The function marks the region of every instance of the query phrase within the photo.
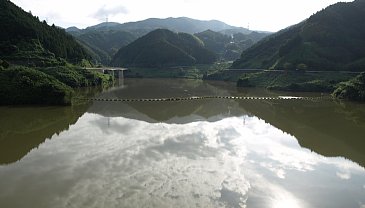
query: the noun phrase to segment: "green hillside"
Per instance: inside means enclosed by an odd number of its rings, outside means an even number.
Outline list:
[[[252,45],[268,35],[268,34],[263,33],[251,32],[247,34],[237,32],[232,34],[226,35],[220,32],[216,32],[211,30],[207,30],[200,33],[196,33],[195,36],[199,37],[204,43],[206,48],[216,53],[221,59],[230,61],[238,59],[243,51],[252,46]]]
[[[306,20],[298,24],[283,30],[264,39],[247,50],[242,53],[241,58],[233,63],[232,68],[257,68],[288,69],[336,70],[365,71],[365,20],[365,0],[357,0],[349,3],[338,3],[328,7],[325,9],[316,13]]]
[[[80,35],[76,37],[80,42],[83,45],[88,49],[90,49],[93,55],[93,59],[103,64],[107,65],[110,63],[111,59],[118,50],[122,47],[127,45],[138,38],[131,33],[124,31],[118,31],[110,30],[108,31],[90,31]]]
[[[189,66],[197,64],[208,64],[213,63],[216,59],[216,55],[212,52],[204,48],[204,44],[198,37],[185,33],[175,33],[165,29],[157,29],[138,39],[132,43],[120,49],[114,57],[111,64],[115,66],[140,67],[159,67],[182,66]]]
[[[78,63],[85,59],[89,59],[90,57],[86,50],[77,43],[71,35],[67,34],[64,30],[53,25],[49,26],[45,21],[40,22],[39,19],[31,14],[24,11],[19,7],[7,0],[0,0],[0,27],[3,28],[0,33],[0,59],[2,59],[12,63],[32,65],[48,65],[60,59],[64,59],[72,63]]]
[[[49,26],[46,22],[40,22],[38,18],[24,11],[19,7],[7,0],[0,0],[0,18],[1,16],[0,26],[4,29],[0,31],[0,96],[1,98],[0,105],[29,104],[68,105],[72,103],[71,99],[74,95],[73,88],[100,85],[106,84],[111,81],[109,76],[87,70],[77,65],[90,65],[89,61],[91,57],[83,47],[70,35],[63,30],[53,25]]]

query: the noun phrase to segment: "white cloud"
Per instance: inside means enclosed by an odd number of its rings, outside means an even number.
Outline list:
[[[105,20],[105,18],[112,17],[121,14],[128,14],[128,10],[123,6],[121,5],[113,7],[108,7],[105,5],[104,5],[96,11],[92,16],[93,17],[99,20]]]
[[[86,204],[90,207],[205,207],[244,207],[249,196],[255,195],[254,200],[269,202],[272,207],[301,207],[302,201],[289,188],[297,184],[285,184],[286,180],[277,180],[277,177],[290,180],[298,171],[303,177],[305,172],[314,171],[322,164],[331,166],[344,179],[350,179],[345,173],[364,175],[364,170],[354,163],[340,158],[327,158],[300,147],[295,138],[255,117],[245,117],[245,125],[242,125],[242,118],[233,117],[214,122],[198,122],[183,124],[150,123],[121,117],[107,118],[96,114],[86,113],[70,128],[44,143],[31,152],[18,163],[0,168],[0,178],[8,178],[0,181],[0,186],[5,191],[16,191],[16,196],[12,195],[5,200],[23,199],[20,203],[26,204],[32,202],[35,207],[40,204],[47,206],[44,201],[33,201],[31,194],[36,194],[43,190],[47,190],[40,199],[55,199],[47,203],[61,207],[73,206],[80,207]],[[262,162],[258,165],[250,160]],[[319,171],[319,176],[324,177],[323,172]],[[32,188],[25,190],[21,185]],[[310,178],[304,177],[300,180],[310,180]]]
[[[341,179],[345,180],[349,180],[351,178],[351,174],[348,172],[336,172],[336,175]]]

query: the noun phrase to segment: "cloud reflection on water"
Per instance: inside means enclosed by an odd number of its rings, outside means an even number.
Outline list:
[[[6,187],[7,193],[0,194],[0,202],[6,201],[5,205],[20,205],[29,203],[31,192],[41,192],[45,190],[43,199],[53,199],[52,203],[40,199],[33,201],[33,205],[53,205],[53,207],[247,207],[281,207],[286,206],[302,208],[315,205],[302,193],[307,189],[299,190],[293,188],[290,180],[298,174],[313,172],[324,165],[330,167],[329,175],[333,172],[332,183],[337,177],[351,180],[351,175],[356,175],[364,181],[364,169],[356,164],[342,158],[327,158],[300,147],[295,138],[255,117],[233,117],[214,122],[201,121],[185,124],[152,123],[119,117],[109,118],[86,112],[73,127],[52,139],[47,141],[15,165],[0,168],[0,177],[6,177],[10,180],[0,182],[0,187]],[[14,193],[25,200],[15,202]],[[33,189],[24,189],[25,184]],[[52,185],[56,180],[57,186]]]

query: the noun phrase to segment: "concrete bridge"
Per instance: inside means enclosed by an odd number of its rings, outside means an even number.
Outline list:
[[[128,69],[129,68],[113,67],[102,67],[98,68],[85,68],[85,69],[99,72],[104,74],[108,74],[112,75],[117,78],[124,78],[124,71],[127,71]]]

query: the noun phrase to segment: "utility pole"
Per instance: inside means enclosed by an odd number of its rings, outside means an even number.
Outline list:
[[[108,22],[108,15],[106,18],[105,24],[106,22],[107,31],[109,29]]]

